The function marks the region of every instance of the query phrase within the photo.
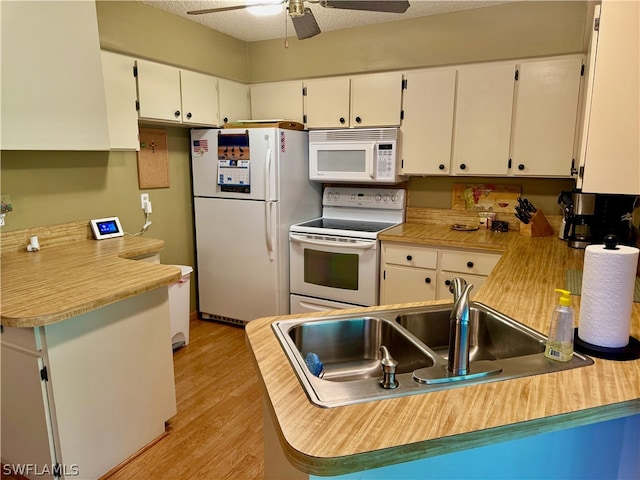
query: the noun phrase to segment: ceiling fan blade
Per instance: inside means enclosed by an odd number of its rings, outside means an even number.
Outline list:
[[[312,12],[308,7],[304,9],[305,14],[301,16],[291,16],[292,21],[298,38],[300,40],[312,37],[322,32],[321,31]]]
[[[379,12],[398,13],[404,13],[410,6],[409,2],[404,0],[320,0],[320,5],[324,7],[343,9],[359,10]]]
[[[196,15],[212,13],[228,11],[244,9],[248,6],[245,5],[234,6],[217,8],[199,10],[187,11],[186,13],[189,15]]]
[[[276,3],[272,2],[258,3],[252,3],[248,4],[225,7],[216,8],[199,10],[187,11],[186,13],[189,15],[196,15],[229,11],[245,9],[249,7],[271,6],[285,3],[288,0],[283,0]]]

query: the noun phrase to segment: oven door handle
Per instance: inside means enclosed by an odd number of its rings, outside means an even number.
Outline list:
[[[302,243],[327,247],[333,247],[348,248],[364,250],[373,248],[377,245],[377,240],[357,240],[353,242],[340,242],[316,240],[313,240],[306,237],[294,234],[290,234],[290,240],[297,243]]]

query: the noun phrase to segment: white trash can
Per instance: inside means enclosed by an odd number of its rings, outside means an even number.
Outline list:
[[[181,269],[182,273],[181,279],[177,282],[169,286],[170,321],[171,327],[172,344],[174,349],[189,344],[190,297],[190,278],[193,268],[189,266],[179,265],[172,265]]]

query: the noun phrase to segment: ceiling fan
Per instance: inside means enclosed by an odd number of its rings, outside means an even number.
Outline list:
[[[312,37],[322,32],[310,8],[305,7],[305,2],[319,5],[326,8],[330,8],[393,13],[404,13],[410,5],[409,1],[403,0],[281,0],[278,4],[282,4],[287,3],[288,13],[293,23],[297,36],[300,40]],[[188,11],[187,15],[197,15],[243,9],[251,7],[274,5],[273,2],[268,3],[255,3],[218,8]]]

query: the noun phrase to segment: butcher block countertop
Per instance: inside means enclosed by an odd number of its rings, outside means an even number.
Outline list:
[[[335,475],[405,462],[513,439],[636,414],[640,412],[640,360],[620,362],[594,358],[595,365],[559,372],[327,409],[311,405],[270,325],[282,317],[269,317],[250,322],[246,328],[247,339],[263,384],[268,405],[287,458],[298,469],[311,474]],[[571,249],[555,235],[535,238],[520,236],[517,232],[499,233],[482,230],[467,232],[452,231],[447,225],[405,223],[384,232],[380,237],[383,241],[497,251],[504,253],[485,284],[478,290],[475,299],[547,335],[552,309],[556,302],[555,288],[563,288],[566,269],[582,269],[584,251]],[[640,305],[634,302],[631,335],[640,339]],[[425,302],[381,307],[360,308],[342,312],[364,312],[442,302]],[[579,319],[579,296],[572,296],[572,301]]]
[[[127,236],[97,241],[92,238],[87,221],[6,233],[2,235],[1,280],[1,324],[10,327],[34,327],[48,325],[169,284],[181,279],[181,270],[173,266],[154,264],[132,259],[159,252],[165,246],[163,241],[146,238]],[[41,248],[38,252],[27,252],[26,247],[30,235],[38,235]]]

